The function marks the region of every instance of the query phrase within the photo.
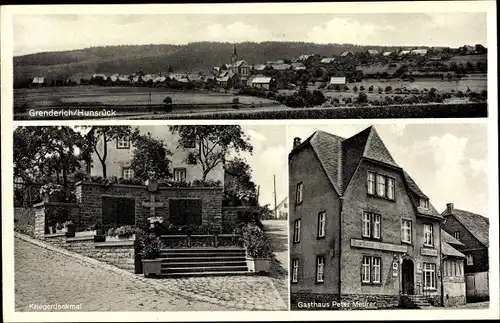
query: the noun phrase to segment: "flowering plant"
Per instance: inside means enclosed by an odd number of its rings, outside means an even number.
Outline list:
[[[254,198],[256,198],[256,194],[254,191],[250,190],[247,190],[239,192],[235,195],[238,196],[236,197],[242,200],[250,200]]]
[[[62,194],[64,191],[63,186],[58,184],[50,183],[43,185],[40,189],[40,194],[44,196],[49,196]]]

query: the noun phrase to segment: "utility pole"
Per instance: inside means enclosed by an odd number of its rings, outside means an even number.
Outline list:
[[[277,216],[277,203],[276,190],[276,186],[275,175],[273,175],[274,189],[274,213],[275,219],[279,218]]]

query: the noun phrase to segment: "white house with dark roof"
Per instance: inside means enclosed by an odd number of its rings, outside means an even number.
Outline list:
[[[379,55],[379,51],[375,49],[371,49],[367,50],[367,52],[370,56],[374,56]]]
[[[343,85],[347,84],[347,80],[346,77],[331,77],[330,80],[329,84],[332,85]]]
[[[45,82],[45,77],[34,77],[31,83],[34,85],[43,85]]]
[[[320,62],[320,63],[325,64],[330,64],[334,62],[335,60],[335,58],[333,57],[324,57],[326,58],[322,58]]]
[[[251,87],[256,88],[260,88],[268,90],[272,90],[276,88],[276,80],[274,77],[256,76],[250,80]]]

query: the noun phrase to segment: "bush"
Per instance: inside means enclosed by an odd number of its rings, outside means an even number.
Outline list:
[[[358,87],[356,85],[353,87],[353,91],[356,92],[358,91]]]
[[[162,248],[163,248],[163,244],[160,238],[153,234],[149,234],[143,238],[139,241],[140,250],[140,254],[142,259],[154,259],[158,258]]]
[[[242,234],[243,244],[247,251],[247,256],[254,258],[267,258],[271,257],[272,253],[272,247],[268,237],[267,236],[264,231],[255,225],[249,224],[243,227]]]
[[[368,100],[367,96],[364,92],[360,92],[358,95],[357,100],[358,103],[363,103],[368,102]]]
[[[369,92],[373,92],[374,88],[373,86],[370,86],[368,89]]]
[[[365,91],[365,88],[362,84],[359,89],[361,91]]]
[[[392,87],[390,86],[386,86],[385,88],[385,92],[388,93],[390,93],[392,91]]]
[[[117,228],[110,228],[107,233],[108,236],[117,236],[121,238],[126,238],[130,237],[135,234],[139,234],[143,232],[143,231],[138,228],[134,226],[127,225],[125,226],[121,226]]]
[[[169,96],[167,96],[163,101],[163,103],[167,105],[171,105],[173,102],[171,97]]]

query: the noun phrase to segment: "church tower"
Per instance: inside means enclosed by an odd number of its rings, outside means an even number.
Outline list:
[[[236,48],[236,44],[233,44],[233,52],[231,60],[232,65],[233,65],[237,62],[238,58]]]

